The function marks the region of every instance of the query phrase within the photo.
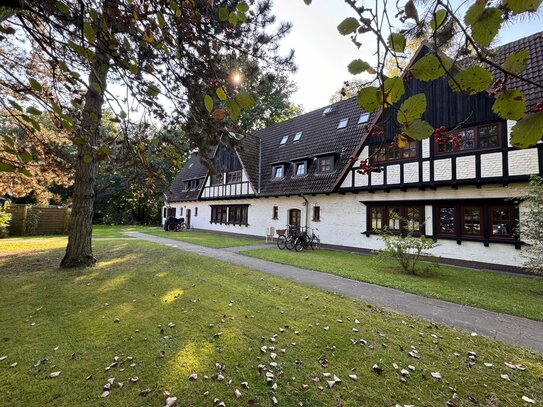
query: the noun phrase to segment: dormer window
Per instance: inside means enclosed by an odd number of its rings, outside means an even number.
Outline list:
[[[281,166],[277,166],[273,167],[273,178],[276,179],[280,179],[284,177],[284,166],[280,165]]]
[[[302,133],[303,132],[299,132],[295,134],[293,141],[299,141],[301,139]]]
[[[358,123],[358,124],[362,124],[368,122],[370,114],[368,113],[362,113],[359,118]]]
[[[296,173],[295,171],[296,176],[302,176],[307,174],[307,169],[306,162],[299,162],[301,163],[296,163]]]
[[[324,156],[318,158],[318,172],[323,173],[328,173],[334,171],[334,163],[333,156]]]
[[[183,191],[187,191],[189,188],[189,181],[184,181],[183,184]]]
[[[289,136],[284,136],[281,141],[280,144],[283,145],[287,143]]]
[[[347,118],[340,120],[339,124],[338,125],[337,129],[342,129],[346,127],[348,123],[349,119]]]

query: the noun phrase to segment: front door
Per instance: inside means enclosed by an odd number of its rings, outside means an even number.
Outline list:
[[[191,209],[187,209],[186,212],[186,223],[187,229],[190,229],[191,227]]]
[[[290,209],[289,212],[289,218],[288,216],[289,221],[289,225],[295,226],[299,233],[301,226],[301,210],[297,209]]]

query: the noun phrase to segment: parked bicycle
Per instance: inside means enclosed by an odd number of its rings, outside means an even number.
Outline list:
[[[164,227],[165,230],[178,232],[182,231],[186,229],[186,225],[185,220],[186,219],[182,218],[169,217],[166,221]]]
[[[295,251],[301,251],[310,247],[313,250],[320,248],[320,240],[319,236],[315,234],[316,228],[312,228],[310,236],[307,232],[308,228],[306,226],[296,239],[295,244]]]
[[[304,231],[300,232],[296,226],[291,225],[287,225],[287,229],[276,230],[278,235],[277,244],[278,248],[282,250],[286,248],[289,250],[295,249],[297,251],[301,251],[310,247],[313,250],[320,248],[320,240],[319,236],[315,234],[316,228],[312,228],[311,235],[307,234],[307,227],[304,228]]]
[[[291,250],[295,247],[296,236],[298,235],[296,226],[291,225],[287,225],[287,229],[280,229],[275,232],[279,235],[277,241],[277,245],[280,250],[286,249]]]

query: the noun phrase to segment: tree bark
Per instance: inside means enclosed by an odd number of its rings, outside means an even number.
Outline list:
[[[101,28],[96,35],[100,45],[95,48],[95,59],[91,64],[88,85],[80,127],[74,137],[78,146],[78,153],[76,158],[72,212],[69,229],[68,243],[65,255],[60,265],[63,268],[86,266],[93,266],[96,262],[92,248],[92,224],[94,196],[96,157],[96,149],[98,145],[102,115],[102,109],[107,82],[107,77],[109,70],[109,57],[107,51],[107,33]],[[111,22],[109,10],[110,2],[106,0],[103,7],[107,29],[111,28]]]

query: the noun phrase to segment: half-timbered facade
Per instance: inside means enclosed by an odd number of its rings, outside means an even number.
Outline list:
[[[433,136],[423,141],[409,140],[401,149],[390,143],[397,132],[393,121],[394,108],[370,115],[358,108],[356,98],[342,101],[259,131],[247,137],[237,149],[223,142],[215,151],[216,174],[210,174],[195,153],[173,183],[164,217],[176,210],[175,216],[190,216],[191,225],[195,228],[259,236],[264,236],[269,228],[282,229],[288,224],[318,228],[322,243],[330,245],[369,250],[382,248],[377,232],[384,228],[400,234],[412,233],[430,237],[440,243],[433,253],[445,260],[474,264],[513,267],[521,265],[522,237],[518,235],[517,225],[523,209],[522,197],[532,174],[543,174],[543,143],[521,151],[508,143],[513,122],[504,121],[492,112],[493,99],[484,93],[468,97],[451,91],[445,79],[427,83],[412,79],[406,85],[406,93],[400,102],[413,94],[424,93],[427,99],[427,111],[422,118],[436,128],[443,126],[460,140],[456,143],[437,143]],[[521,48],[528,48],[530,56],[527,74],[533,82],[543,83],[543,34],[539,33],[502,47],[497,51],[502,57]],[[524,84],[511,84],[521,87],[525,93],[528,110],[543,100],[543,90]],[[366,160],[377,170],[367,174],[361,173],[358,160]],[[377,124],[383,129],[383,135],[375,136],[367,131]],[[424,45],[414,57],[413,62],[430,51]]]

